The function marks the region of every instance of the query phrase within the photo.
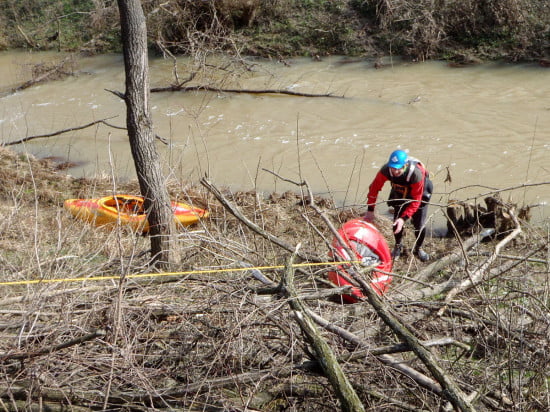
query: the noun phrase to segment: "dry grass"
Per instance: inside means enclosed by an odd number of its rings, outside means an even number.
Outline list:
[[[126,275],[151,272],[147,265],[149,240],[120,229],[110,231],[91,227],[69,217],[60,206],[66,197],[98,195],[109,191],[113,182],[70,179],[57,173],[47,162],[27,158],[2,150],[0,156],[1,195],[0,266],[2,281],[116,276],[117,280],[86,281],[0,286],[0,405],[7,410],[41,408],[133,410],[181,408],[185,410],[307,410],[332,411],[340,408],[334,393],[318,368],[307,368],[311,355],[286,301],[277,295],[258,293],[263,286],[247,271],[202,272],[119,281]],[[491,267],[491,278],[457,297],[442,316],[437,316],[445,295],[411,301],[406,294],[424,286],[397,276],[386,301],[424,341],[448,336],[464,344],[432,348],[444,368],[467,394],[476,390],[480,396],[473,402],[479,410],[544,410],[550,407],[548,395],[550,276],[548,258],[548,234],[524,225],[524,236],[504,253],[524,257],[541,246],[533,261],[518,260],[515,267],[503,266],[515,260],[501,256]],[[283,265],[289,254],[243,226],[203,188],[176,182],[170,186],[171,195],[184,192],[190,201],[210,209],[213,217],[180,234],[175,247],[182,259],[174,271],[213,270],[239,267],[241,260],[255,265]],[[330,239],[331,235],[318,216],[292,193],[260,197],[251,192],[225,193],[250,219],[291,244],[302,243],[302,248],[323,255],[328,251],[324,240],[313,227]],[[342,361],[343,367],[367,408],[374,410],[436,410],[446,402],[378,361],[368,351],[356,360]],[[322,317],[360,337],[370,350],[397,342],[367,303],[343,305],[331,299],[308,300],[308,306]],[[449,278],[464,279],[486,258],[481,252],[492,252],[493,242],[481,245],[469,259],[469,265],[454,264],[435,273],[427,282],[435,284]],[[327,289],[325,270],[314,267],[297,271],[297,288],[303,293]],[[335,334],[323,333],[338,357],[353,353],[355,347]],[[396,263],[395,273],[413,279],[426,267],[410,259]],[[357,213],[352,210],[338,211],[325,199],[322,209],[336,225]],[[431,239],[429,246],[440,258],[458,245],[455,239]],[[403,354],[409,365],[425,373],[424,367],[412,354]],[[277,282],[282,272],[265,270],[263,274]],[[136,193],[136,183],[119,189]]]
[[[150,45],[163,53],[195,55],[199,53],[223,51],[283,59],[298,55],[317,58],[326,55],[401,55],[420,60],[436,58],[472,62],[472,58],[492,59],[503,58],[513,61],[530,61],[548,58],[548,40],[550,12],[548,2],[537,0],[503,0],[498,2],[465,0],[461,1],[403,0],[277,0],[273,1],[245,0],[198,1],[194,0],[143,0],[142,4],[147,18]],[[33,0],[22,2],[11,0],[0,4],[0,48],[29,48],[35,50],[59,50],[98,53],[120,50],[118,9],[116,3],[96,0],[80,1],[71,6],[64,0]]]

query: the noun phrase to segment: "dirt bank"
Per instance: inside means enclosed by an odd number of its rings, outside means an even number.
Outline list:
[[[146,17],[151,48],[165,56],[169,53],[203,56],[211,53],[228,52],[238,55],[247,54],[282,59],[294,56],[309,56],[316,58],[332,54],[376,57],[389,55],[408,56],[412,59],[449,59],[461,64],[473,63],[481,59],[504,59],[512,61],[550,60],[549,33],[550,9],[546,2],[537,0],[505,0],[498,2],[459,2],[421,0],[412,2],[405,0],[384,1],[372,0],[326,0],[306,1],[284,0],[265,2],[259,0],[177,1],[148,0],[142,2]],[[83,1],[70,4],[61,0],[49,1],[33,0],[25,2],[5,2],[0,8],[3,17],[0,21],[0,48],[26,48],[36,50],[58,50],[97,53],[120,51],[119,17],[116,2]]]

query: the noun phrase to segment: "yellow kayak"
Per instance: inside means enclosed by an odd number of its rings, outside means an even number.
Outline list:
[[[94,199],[69,199],[64,201],[64,207],[74,216],[84,221],[92,223],[97,226],[112,225],[119,223],[127,226],[133,230],[145,233],[149,231],[149,226],[143,206],[144,200],[142,196],[124,195],[119,195],[121,194]],[[206,210],[194,207],[183,203],[172,201],[171,204],[176,223],[183,226],[187,226],[197,222],[201,218],[205,218],[210,214]]]

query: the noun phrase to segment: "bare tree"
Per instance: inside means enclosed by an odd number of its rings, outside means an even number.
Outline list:
[[[123,97],[127,107],[127,127],[130,144],[141,192],[145,199],[145,208],[148,214],[150,227],[152,261],[163,266],[169,262],[169,244],[170,236],[174,229],[169,197],[160,166],[159,155],[155,145],[149,101],[150,94],[149,85],[147,39],[146,23],[140,0],[118,0],[126,78],[126,91]]]

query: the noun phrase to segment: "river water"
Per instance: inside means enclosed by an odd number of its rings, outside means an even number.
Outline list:
[[[315,94],[330,94],[337,97],[300,97],[270,94],[194,93],[152,93],[151,102],[155,132],[170,143],[158,145],[168,176],[183,181],[196,181],[206,174],[214,184],[238,190],[256,190],[267,193],[299,189],[285,180],[308,182],[313,192],[333,197],[339,205],[355,205],[364,203],[370,181],[393,149],[404,149],[427,165],[435,185],[433,214],[442,213],[436,206],[453,199],[482,201],[484,196],[496,189],[504,189],[502,196],[520,204],[539,204],[532,213],[535,221],[548,219],[550,194],[550,70],[533,64],[490,63],[453,69],[442,62],[409,63],[387,57],[377,69],[369,59],[353,61],[337,56],[318,61],[302,58],[287,62],[255,61],[251,71],[238,78],[227,78],[223,88],[282,89]],[[125,126],[125,107],[122,100],[107,90],[124,91],[124,69],[121,55],[105,55],[78,59],[74,76],[38,85],[0,98],[0,141],[4,143],[84,125],[107,117],[112,125]],[[134,178],[135,174],[125,131],[100,125],[44,139],[36,139],[11,148],[40,157],[52,156],[76,163],[67,173],[75,176],[116,175],[119,179]],[[60,58],[50,53],[0,52],[0,90],[6,91],[30,79],[31,64]],[[151,87],[166,87],[173,79],[173,62],[159,58],[150,60]]]

